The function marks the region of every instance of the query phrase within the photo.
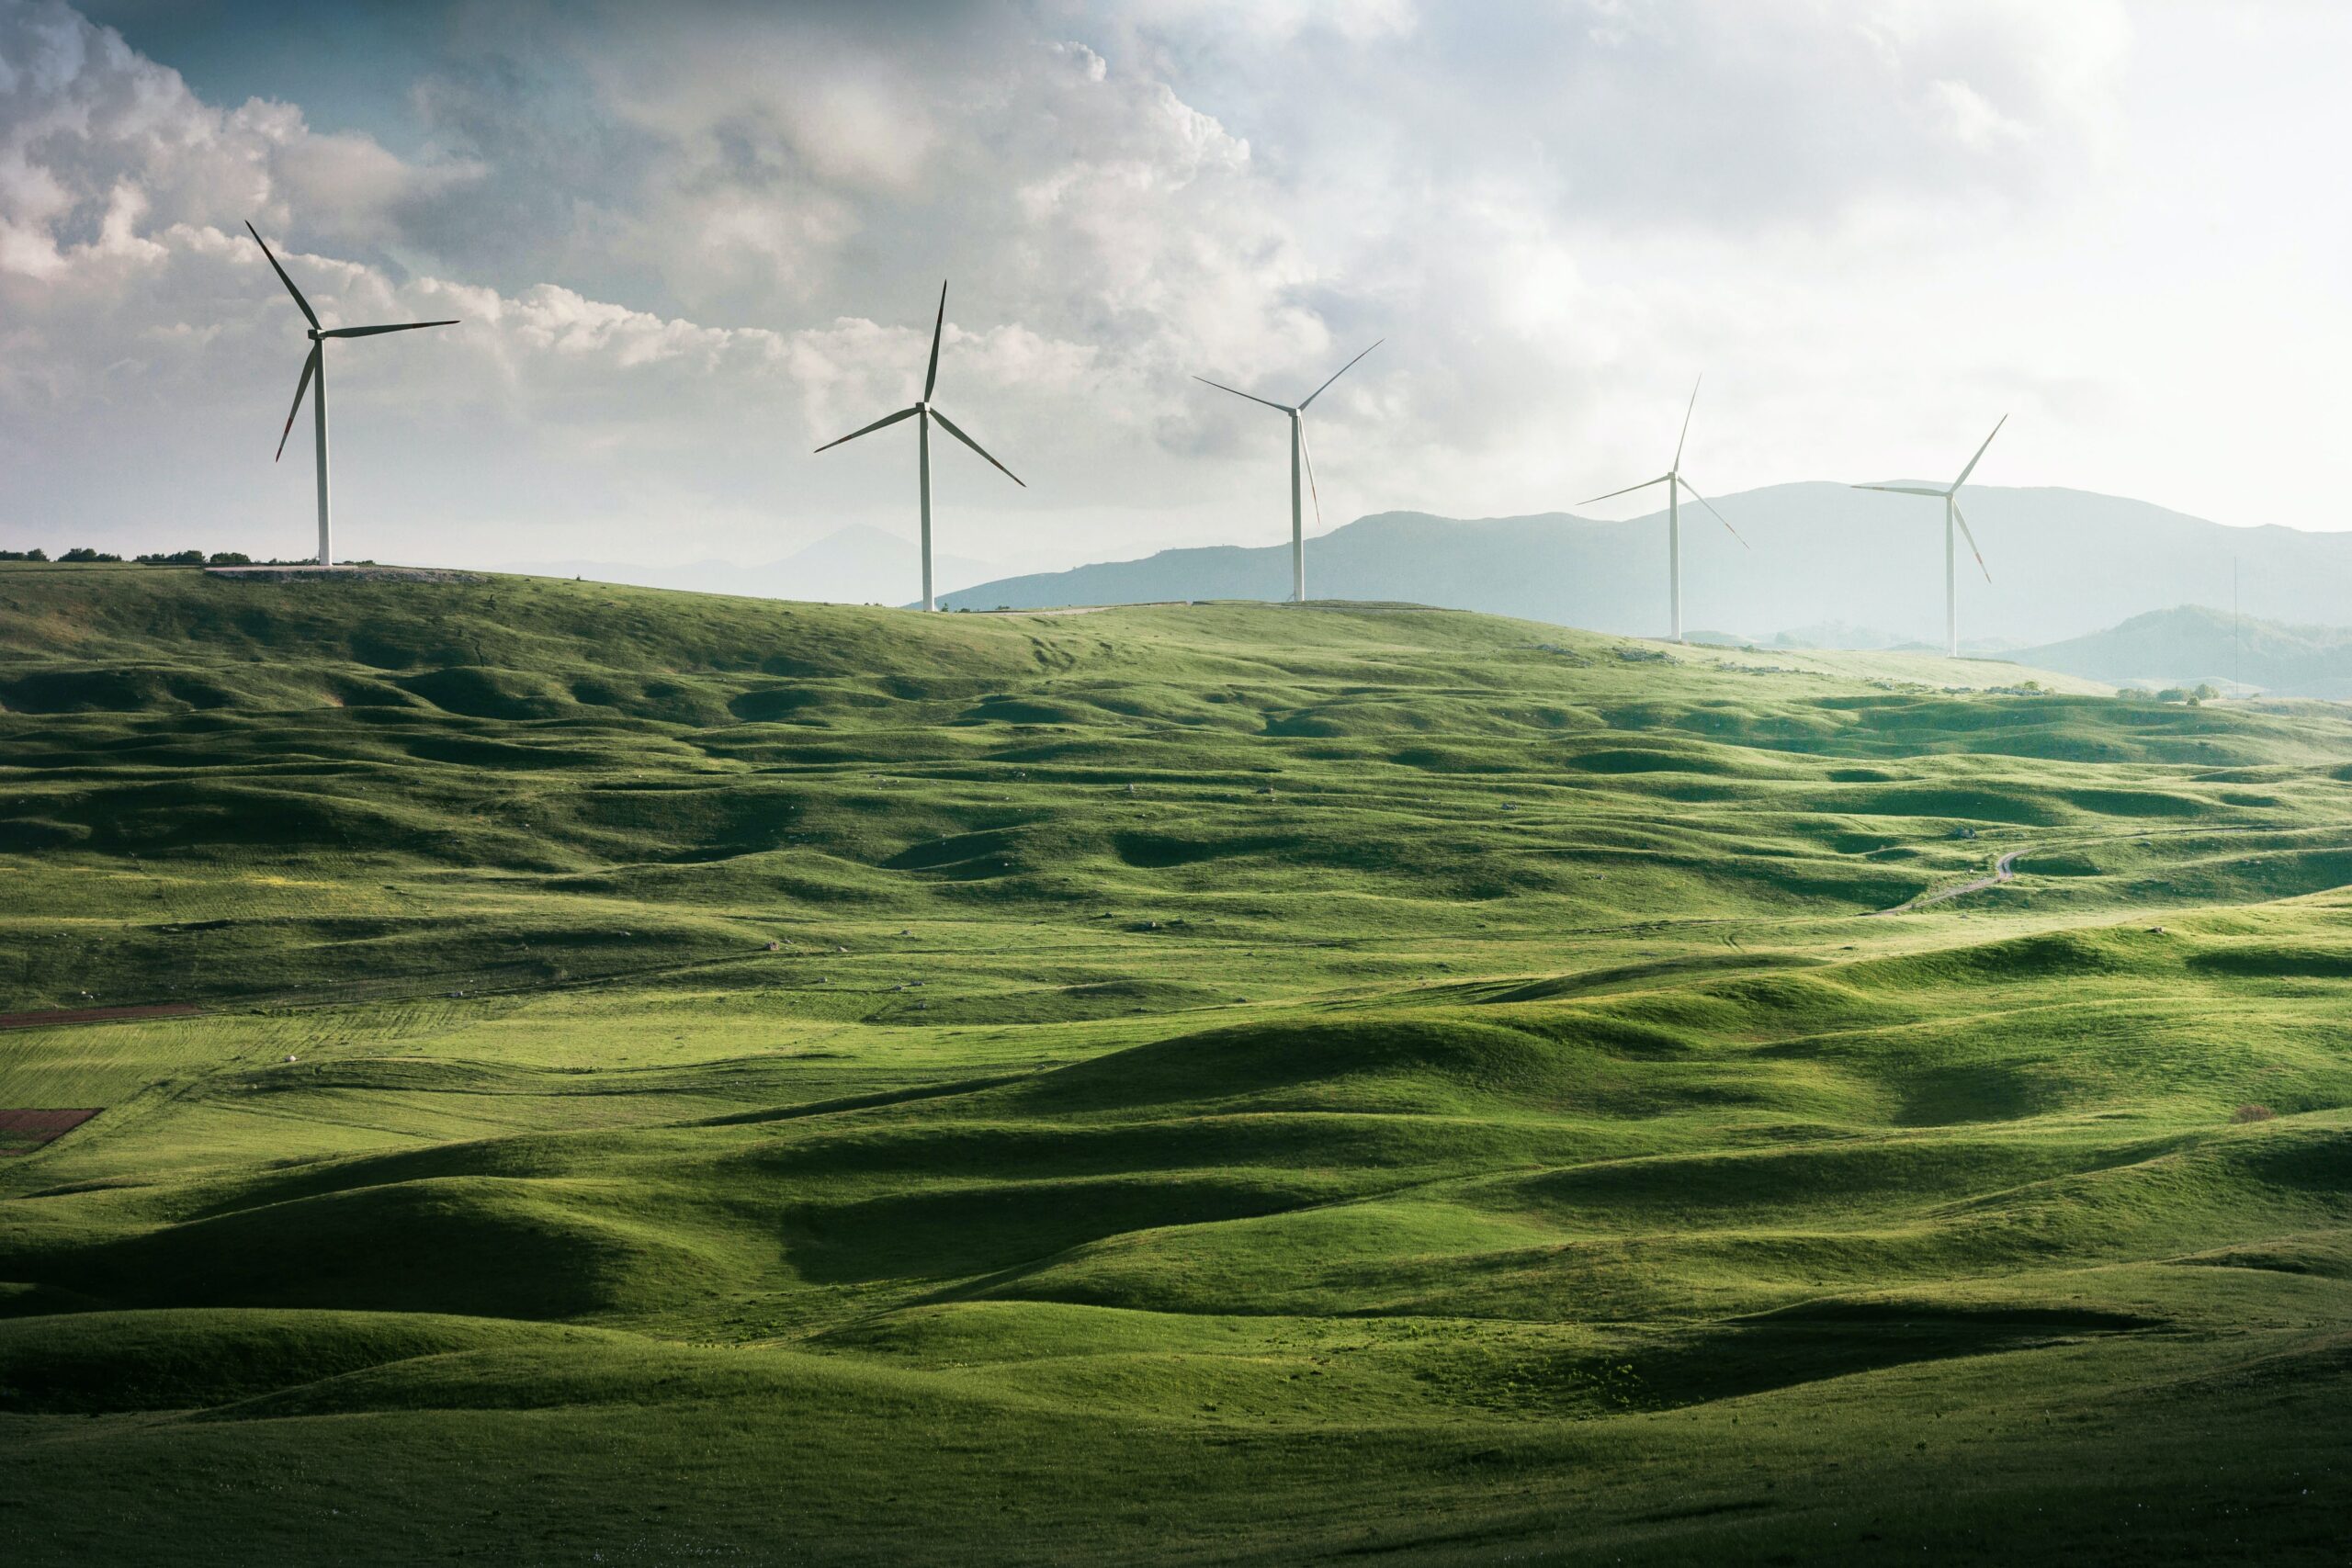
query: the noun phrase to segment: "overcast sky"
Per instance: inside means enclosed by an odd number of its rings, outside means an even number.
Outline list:
[[[936,460],[940,549],[1021,570],[1287,533],[1283,420],[1189,380],[1193,372],[1295,399],[1376,337],[1387,341],[1315,408],[1325,524],[1398,507],[1470,517],[1557,510],[1663,468],[1692,378],[1706,374],[1687,468],[1712,495],[1787,479],[1950,476],[2002,412],[2013,415],[1978,479],[2126,493],[2231,524],[2352,526],[2344,355],[2352,258],[2340,163],[2352,136],[2352,6],[2042,0],[1556,0],[1547,5],[1215,0],[868,5],[236,4],[227,0],[0,0],[0,544],[304,553],[313,536],[307,438],[269,460],[304,353],[300,320],[240,226],[250,217],[333,323],[461,315],[463,326],[335,346],[337,546],[406,561],[775,559],[850,522],[913,532],[913,435],[904,425],[818,457],[809,449],[913,398],[940,281],[951,279],[939,404],[1029,482],[1025,491],[952,446]]]

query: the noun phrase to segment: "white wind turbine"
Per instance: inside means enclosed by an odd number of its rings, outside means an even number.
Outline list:
[[[2006,421],[2005,413],[1950,488],[1941,488],[1878,484],[1857,485],[1852,488],[1941,498],[1945,505],[1945,556],[1947,600],[1947,648],[1949,656],[1958,656],[1954,528],[1967,536],[1971,548],[1989,585],[1991,580],[1978,547],[1957,503],[1957,494]]]
[[[1679,493],[1688,490],[1747,549],[1747,542],[1719,512],[1680,475],[1679,467],[1700,385],[1695,381],[1672,465],[1665,475],[1578,503],[1585,506],[1666,483],[1669,492],[1670,637],[1678,644],[1684,640],[1681,587]]]
[[[930,402],[937,378],[946,287],[944,281],[922,400],[816,449],[819,453],[913,416],[919,420],[919,465],[921,504],[921,545],[923,610],[936,610],[933,577],[930,425],[934,420],[949,433],[1023,488],[1026,485]]]
[[[1302,467],[1320,527],[1319,493],[1316,491],[1311,459],[1305,435],[1304,414],[1307,407],[1350,368],[1385,340],[1379,340],[1349,362],[1296,406],[1280,404],[1195,375],[1196,380],[1285,413],[1291,425],[1291,479],[1293,602],[1306,602],[1301,481]]]
[[[314,378],[317,386],[313,400],[318,531],[318,564],[323,568],[332,565],[327,389],[322,354],[326,339],[353,338],[458,323],[457,320],[322,329],[319,318],[249,220],[245,225],[306,320],[311,346],[303,367],[275,460],[281,459],[292,423]]]

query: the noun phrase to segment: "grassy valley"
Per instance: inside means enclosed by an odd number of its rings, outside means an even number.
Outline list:
[[[1177,604],[1068,614],[916,615],[518,578],[270,581],[153,569],[0,565],[0,1546],[11,1562],[178,1561],[1464,1562],[2340,1559],[2352,1268],[2352,722],[2327,705],[2165,705],[1987,660],[1679,648],[1402,604]],[[6,1113],[87,1111],[64,1131]]]

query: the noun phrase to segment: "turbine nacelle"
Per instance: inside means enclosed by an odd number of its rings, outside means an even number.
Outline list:
[[[943,283],[922,393],[912,405],[887,415],[816,449],[819,453],[910,418],[921,419],[923,434],[920,468],[923,606],[926,611],[937,608],[933,592],[929,448],[928,428],[933,422],[1020,486],[1026,488],[1021,479],[960,428],[931,401],[937,378],[942,339],[946,286]]]
[[[1987,583],[1991,581],[1989,570],[1958,502],[1958,494],[2007,421],[2004,414],[1950,487],[1930,487],[1886,484],[1861,484],[1853,488],[1923,496],[1943,501],[1946,516],[1946,569],[1947,651],[1952,657],[1958,657],[1956,571],[1953,565],[1953,533],[1964,537]]]
[[[281,459],[292,424],[315,380],[319,389],[312,403],[316,426],[316,455],[321,566],[330,565],[331,505],[327,469],[328,447],[323,356],[324,343],[329,339],[359,337],[454,324],[451,320],[325,329],[304,296],[248,220],[246,227],[305,320],[309,349],[304,358],[293,400],[273,461]]]
[[[1746,549],[1751,547],[1721,513],[1681,475],[1679,467],[1700,385],[1695,381],[1671,466],[1663,475],[1578,502],[1584,506],[1665,484],[1668,491],[1670,631],[1673,641],[1683,641],[1679,520],[1679,510],[1680,495],[1686,491],[1708,510]]]
[[[1894,493],[1917,495],[1943,500],[1959,532],[1966,540],[1986,581],[1991,582],[1990,574],[1972,530],[1959,506],[1957,496],[2006,423],[2005,413],[1950,487],[1933,487],[1889,484],[1860,484],[1849,487]],[[1956,649],[1956,631],[1951,639]],[[1948,583],[1948,599],[1952,596]]]
[[[1290,422],[1293,434],[1293,537],[1294,602],[1305,602],[1303,518],[1299,504],[1298,481],[1302,468],[1319,526],[1322,523],[1317,489],[1305,432],[1304,413],[1309,405],[1358,362],[1385,340],[1378,340],[1344,365],[1298,405],[1283,404],[1196,375],[1193,378],[1212,387],[1284,413]]]

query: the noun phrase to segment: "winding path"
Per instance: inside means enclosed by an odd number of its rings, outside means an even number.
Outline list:
[[[2006,852],[1998,856],[1990,874],[1966,882],[1925,893],[1903,904],[1877,912],[1883,916],[1911,911],[1987,888],[2014,879],[2014,863],[2032,848],[2028,846]]]

